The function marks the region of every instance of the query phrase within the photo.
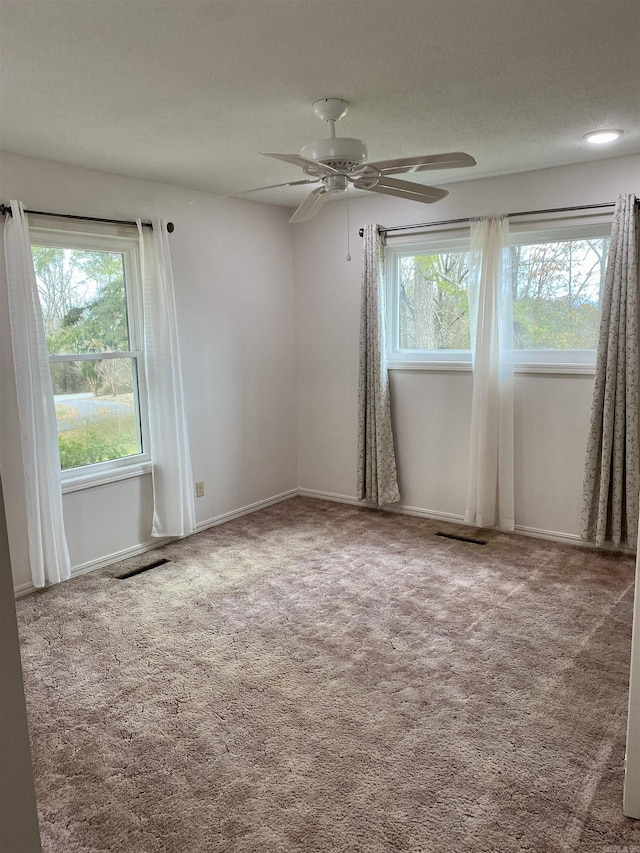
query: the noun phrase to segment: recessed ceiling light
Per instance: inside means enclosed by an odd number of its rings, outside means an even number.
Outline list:
[[[612,142],[619,138],[622,135],[623,131],[618,129],[607,129],[605,130],[601,130],[584,134],[586,141],[592,144],[604,144]]]

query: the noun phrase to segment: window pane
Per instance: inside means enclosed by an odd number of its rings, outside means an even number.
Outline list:
[[[48,247],[32,247],[32,251],[49,354],[77,354],[89,352],[130,351],[125,290],[124,257],[122,253]]]
[[[609,238],[596,238],[532,244],[510,247],[513,296],[514,348],[524,350],[568,350],[595,349],[597,344],[600,294],[604,283]]]
[[[470,329],[467,293],[467,281],[469,269],[469,253],[464,251],[417,255],[398,257],[398,274],[399,350],[470,350]]]
[[[137,393],[136,388],[137,380],[135,360],[128,358],[52,362],[51,367],[62,469],[66,469],[126,457],[142,452],[136,401]]]

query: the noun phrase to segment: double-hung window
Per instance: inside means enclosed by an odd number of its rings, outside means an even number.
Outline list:
[[[144,470],[149,460],[143,354],[139,251],[137,235],[116,229],[87,233],[55,228],[31,227],[32,253],[46,338],[53,389],[64,490],[127,476]]]
[[[593,370],[597,343],[600,297],[604,283],[611,222],[600,220],[592,224],[552,223],[520,226],[512,224],[508,249],[513,305],[514,360],[517,370]],[[468,232],[453,238],[435,234],[417,243],[394,242],[387,247],[387,321],[388,359],[391,366],[468,368],[471,362],[469,313],[467,287],[470,264],[469,237]]]

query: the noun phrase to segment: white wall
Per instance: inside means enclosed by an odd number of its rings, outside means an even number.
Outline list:
[[[457,218],[614,201],[618,193],[638,192],[639,157],[633,156],[559,168],[452,184],[448,198],[430,207],[372,194],[350,201],[352,262],[346,262],[347,223],[345,202],[330,202],[316,219],[295,227],[296,325],[298,353],[298,458],[300,487],[305,490],[349,498],[356,496],[356,430],[358,342],[361,264],[359,228],[370,222],[391,226]],[[515,421],[516,523],[521,529],[579,537],[583,466],[593,377],[519,373],[516,378]],[[465,504],[472,381],[470,372],[391,371],[392,406],[403,505],[434,515],[463,517]]]
[[[281,494],[297,487],[292,233],[287,210],[246,201],[217,199],[214,195],[3,153],[0,160],[0,200],[19,199],[32,209],[125,219],[162,217],[175,222],[175,232],[170,236],[194,478],[205,481],[205,497],[195,500],[199,525]],[[151,503],[149,476],[67,494],[64,498],[65,525],[74,568],[133,549],[150,539]],[[29,584],[19,452],[4,280],[4,262],[0,259],[0,431],[14,452],[2,465],[15,585],[19,590]]]

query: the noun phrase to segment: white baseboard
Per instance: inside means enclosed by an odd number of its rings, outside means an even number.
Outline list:
[[[359,506],[372,507],[374,505],[361,501],[354,497],[339,494],[302,488],[300,488],[296,491],[298,496],[330,501],[333,502],[350,504]]]
[[[330,501],[349,504],[361,507],[375,509],[383,511],[416,516],[455,523],[464,523],[464,517],[453,514],[434,511],[402,504],[392,504],[380,506],[367,501],[362,501],[354,497],[326,492],[301,488],[297,492],[301,496]]]
[[[596,546],[594,542],[585,540],[581,536],[543,529],[539,529],[525,526],[516,525],[513,532],[523,535],[557,542],[563,544],[577,545],[582,547],[627,554],[631,555],[636,553],[635,549],[630,548],[627,546],[615,546],[609,542],[605,543],[601,546]]]
[[[156,538],[132,547],[112,554],[94,561],[90,561],[71,570],[71,577],[79,576],[154,549],[183,537],[165,537]],[[194,534],[210,527],[256,511],[294,496],[297,494],[297,488],[288,492],[277,495],[210,519],[197,524]]]
[[[157,548],[171,541],[175,541],[175,537],[166,537],[146,541],[135,546],[118,551],[101,558],[71,568],[71,578],[76,577],[99,569]],[[218,525],[274,504],[281,502],[297,495],[298,489],[294,489],[198,523],[196,527],[196,533],[213,526]],[[30,583],[24,583],[14,587],[14,593],[15,599],[33,592],[37,589]]]
[[[370,502],[362,501],[353,496],[308,489],[300,488],[291,490],[245,506],[198,523],[196,527],[196,533],[289,499],[298,496],[340,503],[459,524],[464,524],[464,516],[451,513],[445,513],[402,504],[387,505],[380,507]],[[148,541],[72,568],[71,577],[79,576],[157,548],[173,540],[172,538],[163,538]],[[587,542],[577,535],[548,530],[516,525],[514,532],[523,535],[557,542],[585,547],[596,547],[593,543]],[[31,583],[24,583],[14,587],[14,594],[16,598],[26,595],[37,590]],[[627,548],[616,548],[605,545],[605,549],[631,554],[636,552]]]
[[[86,574],[99,569],[157,548],[173,540],[170,536],[146,541],[137,545],[117,551],[96,560],[89,561],[71,568],[71,578]],[[17,598],[35,591],[39,589],[30,583],[24,583],[14,588],[14,596]]]
[[[564,544],[585,545],[589,544],[578,535],[565,533],[519,525],[515,525],[514,530],[515,533],[535,538],[541,538],[558,542]]]
[[[30,583],[24,583],[18,585],[14,587],[14,598],[18,598],[28,594],[35,591],[37,589]]]
[[[297,491],[299,495],[307,497],[377,509],[384,511],[421,517],[459,524],[465,524],[464,516],[451,513],[445,513],[417,507],[401,504],[386,505],[381,507],[366,501],[361,501],[354,497],[302,488]],[[520,525],[516,525],[513,532],[518,534],[560,543],[595,548],[595,544],[584,540],[578,535]],[[618,548],[605,544],[602,549],[631,554],[635,552],[631,549],[622,547]],[[473,524],[468,526],[473,528]]]
[[[175,537],[159,537],[122,550],[96,560],[90,561],[75,567],[71,571],[71,578],[76,577],[138,555],[162,546],[167,543],[173,541]]]
[[[440,512],[428,509],[424,509],[401,504],[391,505],[382,508],[386,511],[436,520],[459,524],[464,524],[464,517],[456,514]]]
[[[212,527],[251,513],[294,497],[299,494],[299,489],[291,489],[291,490],[251,504],[198,523],[196,527],[196,532]]]

